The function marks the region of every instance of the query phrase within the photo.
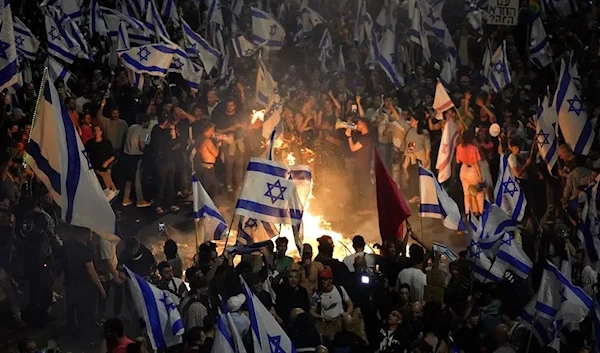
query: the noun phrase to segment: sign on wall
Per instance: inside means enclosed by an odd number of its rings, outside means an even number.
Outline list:
[[[488,5],[488,24],[493,25],[505,25],[512,26],[517,25],[518,20],[519,6],[519,0],[489,0]]]

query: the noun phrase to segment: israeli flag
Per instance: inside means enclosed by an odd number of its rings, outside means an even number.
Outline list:
[[[396,2],[393,0],[385,0],[381,9],[377,17],[375,22],[380,26],[384,28],[391,27],[394,31],[396,22],[396,9],[395,11]]]
[[[375,26],[370,14],[367,14],[363,22],[363,27],[368,39],[369,49],[369,53],[365,64],[369,67],[374,67],[379,61],[380,54],[379,49],[379,42]]]
[[[233,47],[237,57],[239,58],[243,57],[247,57],[251,56],[258,51],[259,47],[252,42],[247,39],[245,35],[240,35],[240,36],[232,38]]]
[[[196,220],[203,218],[206,234],[212,235],[212,240],[220,240],[224,232],[227,231],[228,226],[215,204],[195,175],[192,175],[193,204],[194,216]]]
[[[259,58],[258,70],[257,75],[256,102],[265,107],[268,107],[270,101],[274,96],[278,95],[278,91],[277,84],[266,67],[263,61]]]
[[[233,0],[231,3],[231,12],[237,16],[238,17],[240,17],[243,9],[244,4],[244,0]]]
[[[71,72],[64,68],[57,60],[50,56],[48,56],[46,63],[48,70],[49,76],[53,82],[62,81],[66,85],[72,76],[73,76]]]
[[[433,245],[433,250],[437,253],[441,255],[443,255],[451,262],[458,260],[459,256],[451,249],[446,245],[440,243],[434,242]]]
[[[217,318],[217,327],[211,353],[247,353],[241,337],[230,313],[228,312],[224,314],[219,308],[219,314]]]
[[[482,63],[482,81],[483,79],[482,90],[483,90],[489,93],[491,89],[491,84],[490,79],[492,70],[491,61],[491,52],[490,43],[488,43],[484,52]]]
[[[62,22],[64,28],[68,35],[75,44],[76,48],[78,48],[77,52],[77,57],[88,60],[93,61],[93,58],[91,54],[87,40],[83,35],[77,23],[72,20]]]
[[[168,291],[159,289],[126,267],[129,287],[137,313],[143,323],[152,347],[154,351],[162,350],[182,343],[182,337],[185,331],[183,321],[179,312],[176,306],[170,298]]]
[[[171,43],[170,37],[162,20],[159,12],[155,4],[154,0],[148,0],[148,7],[146,13],[145,20],[145,24],[148,29],[154,34],[156,39],[167,43]]]
[[[322,63],[326,62],[327,58],[332,58],[333,56],[333,44],[331,36],[329,30],[326,28],[323,33],[321,39],[319,43],[319,47],[321,50],[320,56],[319,56],[318,60]]]
[[[218,66],[221,54],[218,50],[214,48],[201,36],[192,30],[188,23],[181,19],[181,26],[185,34],[184,38],[187,42],[186,51],[191,57],[199,57],[202,62],[205,69],[208,74],[215,68],[218,68]]]
[[[343,53],[343,46],[340,45],[339,51],[338,54],[337,71],[342,73],[345,72],[346,72],[346,68],[345,61]]]
[[[532,262],[525,252],[513,236],[506,232],[505,232],[500,241],[500,245],[496,254],[496,261],[506,269],[511,271],[525,280],[531,272],[533,264]]]
[[[125,23],[121,21],[120,25],[117,38],[117,51],[130,49],[131,45],[128,32],[127,31],[127,27]]]
[[[101,10],[98,4],[98,0],[91,0],[90,4],[89,23],[90,33],[98,33],[102,35],[106,35],[108,33],[108,29],[106,24]]]
[[[180,17],[178,13],[176,2],[175,0],[164,0],[162,4],[161,10],[161,14],[163,18],[166,18],[171,20],[174,22],[178,22]]]
[[[600,219],[599,215],[600,207],[600,194],[599,187],[600,177],[597,177],[595,181],[582,192],[578,195],[578,205],[583,205],[580,218],[577,225],[577,234],[586,251],[585,252],[586,259],[596,271],[600,270],[600,237]]]
[[[574,56],[574,52],[573,50],[570,52],[568,64],[569,72],[571,74],[571,78],[574,82],[576,88],[579,93],[582,91],[581,80],[581,78],[578,72],[577,62]]]
[[[270,50],[279,50],[283,46],[286,34],[282,25],[269,13],[261,10],[255,7],[251,7],[252,21],[253,37],[252,39],[255,44],[260,45],[264,45],[265,49]]]
[[[276,162],[258,158],[252,158],[248,164],[243,186],[236,207],[236,214],[278,224],[289,224],[296,225],[301,222],[303,211],[303,206],[301,202],[294,182],[291,177],[291,171],[289,167]]]
[[[595,137],[593,127],[588,117],[581,95],[576,88],[570,72],[564,60],[561,60],[561,72],[556,93],[554,97],[554,106],[558,114],[558,123],[565,141],[576,154],[588,155]]]
[[[449,55],[448,54],[444,60],[442,68],[439,79],[446,86],[450,86],[455,75],[456,68],[455,65],[456,61]]]
[[[192,62],[189,57],[183,49],[177,46],[177,48],[173,56],[173,59],[169,67],[168,72],[172,72],[181,74],[182,78],[186,81],[191,91],[196,92],[198,91],[201,81],[202,81],[203,71],[202,67]]]
[[[56,19],[48,14],[45,14],[45,23],[47,35],[47,47],[48,53],[60,59],[69,64],[73,63],[77,56],[79,49],[73,41],[69,37],[62,27],[57,23]]]
[[[504,40],[502,44],[497,49],[491,58],[490,75],[488,79],[491,85],[495,92],[499,92],[505,87],[512,82],[510,71],[506,54],[506,44]]]
[[[415,8],[413,17],[411,23],[411,27],[409,31],[409,40],[417,44],[422,48],[423,57],[428,63],[431,57],[431,52],[429,46],[428,39],[423,28],[421,17],[421,13],[418,8]]]
[[[529,46],[529,55],[531,62],[539,68],[543,68],[552,63],[552,59],[551,50],[549,44],[549,39],[544,28],[541,17],[537,17],[533,23],[531,27],[530,41]]]
[[[530,330],[542,346],[549,346],[560,351],[560,331],[566,325],[582,322],[591,311],[594,323],[598,324],[598,319],[595,313],[593,301],[581,288],[573,285],[561,272],[556,266],[547,261],[544,266],[541,283],[537,292],[521,313],[519,321]]]
[[[39,6],[43,8],[47,6],[48,7],[58,10],[61,15],[60,22],[67,19],[74,20],[80,22],[83,15],[82,8],[83,10],[83,5],[81,0],[44,0]]]
[[[441,141],[438,154],[438,158],[436,164],[436,169],[438,169],[438,182],[443,183],[452,177],[452,163],[458,140],[460,133],[458,130],[458,126],[454,120],[448,120],[443,128]]]
[[[365,33],[363,25],[367,15],[368,15],[366,8],[366,0],[357,0],[358,5],[357,8],[357,15],[353,31],[354,41],[361,45],[365,39]]]
[[[524,215],[527,204],[524,194],[519,184],[517,179],[514,175],[512,169],[508,163],[508,156],[502,153],[500,157],[499,176],[494,190],[495,198],[495,204],[503,210],[515,221],[521,221]]]
[[[547,112],[554,111],[553,108],[547,107],[544,109],[543,105],[538,102],[536,125],[536,131],[535,140],[538,146],[538,151],[541,157],[547,165],[547,169],[551,175],[552,174],[552,170],[557,161],[558,156],[557,152],[558,150],[558,141],[555,129],[551,122],[547,121],[545,116]],[[546,95],[545,99],[547,102],[548,98]]]
[[[398,90],[405,85],[404,77],[401,74],[398,69],[398,54],[396,47],[395,34],[389,27],[384,33],[380,43],[380,50],[378,60],[381,67],[386,74],[388,78],[394,85]]]
[[[242,284],[248,307],[249,316],[251,324],[251,330],[253,339],[254,353],[295,353],[296,349],[291,340],[272,315],[261,302],[248,286],[244,280],[240,277]]]
[[[273,138],[277,139],[282,132],[282,126],[280,126],[282,121],[282,109],[283,105],[279,96],[275,95],[270,101],[266,109],[262,126],[262,138],[269,139],[274,131],[278,130]]]
[[[488,14],[480,8],[475,2],[469,2],[468,5],[467,19],[469,23],[477,33],[481,36],[483,36],[483,26],[484,14]]]
[[[206,0],[207,12],[207,17],[209,21],[209,22],[219,24],[217,25],[224,26],[221,1],[219,0]]]
[[[129,69],[137,73],[141,73],[162,77],[166,76],[173,60],[174,55],[178,47],[174,44],[167,45],[163,44],[151,44],[117,52],[124,66]]]
[[[147,0],[131,0],[129,1],[123,1],[121,2],[122,6],[122,10],[123,12],[136,18],[143,18],[146,13],[147,9],[149,5],[149,1]],[[133,12],[133,14],[129,13],[127,5],[128,2]]]
[[[44,184],[61,210],[61,217],[67,224],[88,228],[110,241],[118,242],[116,218],[99,183],[96,175],[90,164],[87,154],[64,105],[53,83],[52,79],[48,78],[45,82],[43,91],[35,119],[36,123],[32,131],[25,158],[27,164]]]
[[[248,245],[265,241],[272,239],[279,234],[279,230],[275,224],[244,216],[239,218],[237,242],[244,245]]]
[[[556,12],[562,17],[566,17],[575,14],[578,10],[577,1],[573,0],[551,0],[547,2],[549,7]]]
[[[316,26],[325,22],[322,16],[308,6],[302,6],[300,16],[298,19],[298,31],[294,35],[294,40],[297,41],[302,37],[311,32]]]
[[[417,0],[416,3],[421,14],[422,24],[426,32],[437,38],[438,41],[443,44],[447,52],[455,58],[458,56],[458,52],[452,38],[451,34],[441,16],[426,0]]]
[[[110,37],[116,37],[119,27],[121,22],[125,22],[127,26],[129,34],[133,33],[132,30],[134,30],[140,33],[145,33],[147,30],[146,25],[141,21],[132,16],[123,13],[117,10],[100,6],[100,10],[101,10],[107,24],[109,31]]]
[[[143,90],[145,82],[143,74],[140,74],[136,73],[129,69],[127,69],[127,71],[128,79],[132,87],[140,91]]]
[[[35,60],[36,56],[40,43],[40,42],[37,38],[31,31],[18,17],[14,16],[13,18],[14,34],[14,39],[18,54],[25,58],[31,60]]]
[[[231,64],[230,52],[228,47],[224,47],[223,54],[223,59],[220,64],[219,71],[219,76],[218,85],[220,90],[225,90],[234,82],[235,78],[235,72],[233,67]]]
[[[483,249],[475,240],[471,239],[467,249],[467,256],[469,261],[471,262],[474,278],[484,283],[489,282],[497,283],[501,281],[505,272],[504,268],[496,264],[484,253]]]
[[[447,193],[438,181],[433,173],[419,165],[419,177],[420,197],[421,201],[419,210],[421,217],[441,219],[446,228],[454,230],[467,231],[463,221],[457,204]]]
[[[478,221],[471,220],[472,224],[476,224],[476,228],[473,228],[479,244],[487,251],[494,248],[497,243],[503,236],[505,232],[517,230],[518,229],[518,225],[517,221],[512,219],[499,207],[486,201],[485,204],[483,213]],[[493,251],[489,253],[492,255]]]
[[[15,43],[15,32],[13,26],[13,19],[10,4],[10,0],[2,0],[2,21],[0,31],[0,91],[12,86],[18,82],[19,73],[18,70],[18,66],[17,49]]]

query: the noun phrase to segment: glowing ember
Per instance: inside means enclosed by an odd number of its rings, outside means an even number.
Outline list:
[[[253,110],[252,113],[252,117],[251,124],[254,124],[257,120],[264,121],[265,110],[261,110],[257,111]]]
[[[291,166],[294,165],[295,165],[296,158],[295,157],[293,154],[294,153],[288,153],[286,157],[286,164]]]

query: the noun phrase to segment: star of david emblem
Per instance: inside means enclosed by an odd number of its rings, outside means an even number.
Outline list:
[[[49,33],[50,36],[52,41],[59,39],[59,35],[55,32],[57,32],[57,29],[53,26],[51,26],[51,29]]]
[[[548,133],[546,133],[542,130],[540,130],[536,137],[538,146],[541,147],[544,145],[550,144],[549,142],[549,138],[550,134]]]
[[[249,218],[245,224],[244,223],[244,228],[249,228],[253,229],[257,227],[257,224],[256,219],[252,218]]]
[[[391,56],[391,64],[397,64],[398,60],[398,55],[397,53],[393,53],[389,56]]]
[[[496,71],[498,73],[503,73],[504,71],[505,66],[503,62],[499,61],[494,66],[494,71]]]
[[[512,197],[514,197],[514,194],[518,192],[519,190],[516,183],[512,178],[510,176],[506,182],[502,182],[503,189],[503,193],[507,193]]]
[[[184,65],[179,58],[174,58],[172,63],[177,70],[181,70]]]
[[[159,299],[164,304],[168,311],[176,310],[176,306],[171,302],[167,302],[168,296],[167,292],[165,291],[163,291],[163,297]]]
[[[89,154],[87,150],[83,150],[82,153],[84,156],[86,160],[87,164],[89,170],[92,170],[93,168],[91,164],[90,157],[89,159]]]
[[[0,58],[7,60],[8,60],[8,58],[6,52],[10,47],[10,44],[0,40]]]
[[[501,245],[507,244],[505,245],[511,246],[511,244],[513,239],[510,235],[506,234],[501,243]]]
[[[24,40],[22,36],[18,35],[15,38],[15,42],[16,46],[21,47],[23,46],[24,42]]]
[[[276,35],[278,27],[274,24],[270,26],[269,36],[270,34],[271,38],[272,36]]]
[[[287,187],[281,186],[280,180],[277,180],[276,182],[272,184],[267,182],[267,185],[268,189],[266,193],[264,195],[270,198],[273,205],[277,200],[280,200],[284,201],[284,196],[283,198],[284,193],[287,189]],[[279,189],[279,193],[276,195],[273,194],[274,189]]]
[[[480,247],[478,245],[474,240],[471,240],[471,243],[468,250],[469,252],[469,257],[471,258],[475,258],[479,259],[481,255],[482,251]]]
[[[286,353],[284,349],[281,346],[281,336],[273,336],[267,335],[268,337],[270,349],[270,353]]]
[[[579,116],[579,114],[585,110],[583,104],[582,100],[576,95],[571,99],[567,99],[567,101],[569,105],[568,112],[575,112],[576,115]]]
[[[147,61],[151,53],[150,52],[146,47],[141,47],[138,51],[137,56],[138,56],[140,61],[143,62]]]
[[[430,11],[427,17],[429,18],[433,25],[434,24],[438,21],[438,18],[435,13],[433,9],[430,9]]]

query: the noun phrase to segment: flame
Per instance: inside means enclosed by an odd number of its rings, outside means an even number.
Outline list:
[[[286,157],[286,164],[291,166],[294,165],[295,165],[296,159],[293,153],[288,153]]]
[[[257,110],[259,111],[254,110],[252,111],[252,115],[251,124],[254,124],[257,120],[264,121],[265,110],[264,109],[262,110]]]

